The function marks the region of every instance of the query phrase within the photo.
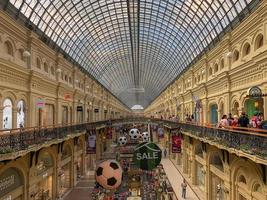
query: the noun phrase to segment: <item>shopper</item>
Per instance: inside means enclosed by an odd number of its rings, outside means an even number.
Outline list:
[[[227,121],[228,119],[228,122],[229,126],[233,126],[232,125],[234,118],[233,118],[231,113],[229,113],[228,117]]]
[[[223,115],[220,121],[217,126],[217,128],[227,128],[229,125],[227,118],[227,115]]]
[[[186,192],[187,184],[185,179],[183,179],[183,183],[181,184],[182,192],[182,198],[184,198],[185,200],[186,196]]]
[[[243,127],[247,128],[249,124],[249,119],[244,111],[243,113],[242,111],[241,115],[238,120],[238,125],[239,127]]]
[[[238,115],[234,115],[233,120],[231,126],[233,127],[237,127],[238,125]]]
[[[164,152],[164,156],[166,159],[167,155],[167,151],[165,147]]]

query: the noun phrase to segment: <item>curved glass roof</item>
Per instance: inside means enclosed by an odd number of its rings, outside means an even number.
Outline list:
[[[215,41],[219,41],[223,34],[230,30],[244,18],[259,2],[255,0],[9,0],[5,6],[6,10],[16,10],[17,17],[26,19],[42,36],[49,38],[49,42],[54,44],[89,73],[130,108],[134,105],[148,106],[166,87],[203,53],[209,49]]]

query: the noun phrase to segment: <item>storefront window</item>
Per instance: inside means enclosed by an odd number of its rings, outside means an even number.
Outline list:
[[[210,119],[211,124],[217,124],[218,120],[218,114],[217,110],[218,108],[217,104],[214,104],[210,106],[210,113],[211,121]]]
[[[197,184],[202,191],[206,190],[205,189],[205,173],[202,165],[198,163],[197,164]]]
[[[53,177],[52,179],[53,171],[53,160],[50,154],[46,152],[43,151],[39,156],[37,165],[36,166],[36,174],[39,178],[41,175],[42,179],[35,185],[34,199],[37,200],[50,200],[52,197],[52,187]]]
[[[82,123],[83,121],[83,107],[81,106],[77,106],[77,123]]]
[[[3,103],[3,129],[12,129],[12,103],[10,99],[5,99]]]
[[[72,153],[71,152],[71,148],[67,145],[66,144],[63,148],[62,155],[61,159],[64,164],[65,165],[61,166],[61,169],[59,181],[59,192],[60,196],[63,196],[71,187],[71,183],[70,179],[71,175],[71,157]]]
[[[68,124],[68,107],[66,106],[62,106],[62,124]]]
[[[43,126],[47,126],[55,124],[54,123],[54,105],[49,104],[45,104],[45,107],[43,111]]]
[[[1,199],[8,199],[8,197],[12,196],[12,199],[23,199],[24,192],[23,187],[24,182],[20,172],[14,168],[9,168],[6,170],[1,174],[0,175],[0,189]]]
[[[21,128],[25,127],[25,105],[23,100],[20,100],[17,105],[17,128]]]

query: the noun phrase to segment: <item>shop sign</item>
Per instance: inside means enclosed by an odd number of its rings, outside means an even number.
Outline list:
[[[164,128],[160,127],[159,127],[157,131],[158,133],[158,137],[160,138],[164,138]]]
[[[109,111],[105,110],[104,109],[104,113],[107,113]]]
[[[40,109],[44,108],[45,104],[45,103],[44,99],[40,98],[38,98],[36,103],[36,107]]]
[[[134,151],[134,155],[133,158],[135,165],[141,169],[146,170],[151,170],[155,168],[160,164],[162,153],[161,149],[154,143],[148,143],[144,142],[138,145],[137,146]]]
[[[81,106],[77,106],[77,111],[83,111],[83,107]]]
[[[258,98],[259,97],[267,96],[267,94],[263,94],[261,89],[257,86],[253,86],[255,87],[251,87],[248,91],[248,93],[246,97]]]
[[[107,129],[107,139],[112,139],[112,128],[110,127],[108,128]]]
[[[0,175],[0,192],[1,196],[5,196],[7,194],[11,192],[17,188],[22,185],[22,179],[20,175],[17,170],[13,169],[14,168],[10,168],[6,170]]]
[[[182,140],[180,136],[174,135],[172,135],[172,153],[181,153],[181,144]]]
[[[64,100],[71,100],[71,94],[65,94],[64,96]]]
[[[95,111],[93,112],[98,113],[99,111],[99,109],[97,108],[93,110]]]

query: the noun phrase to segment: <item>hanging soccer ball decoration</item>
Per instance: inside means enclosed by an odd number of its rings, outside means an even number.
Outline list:
[[[97,168],[96,169],[96,180],[103,188],[111,190],[118,188],[120,186],[122,179],[122,171],[121,167],[117,161],[113,160],[108,160],[99,164]]]
[[[118,142],[120,146],[122,146],[126,145],[127,141],[127,138],[125,136],[121,136],[120,138],[119,136]]]
[[[135,140],[139,138],[140,134],[139,130],[135,128],[134,128],[129,131],[129,135],[131,139]]]
[[[142,135],[143,142],[149,142],[150,138],[149,133],[147,132],[143,132]]]

